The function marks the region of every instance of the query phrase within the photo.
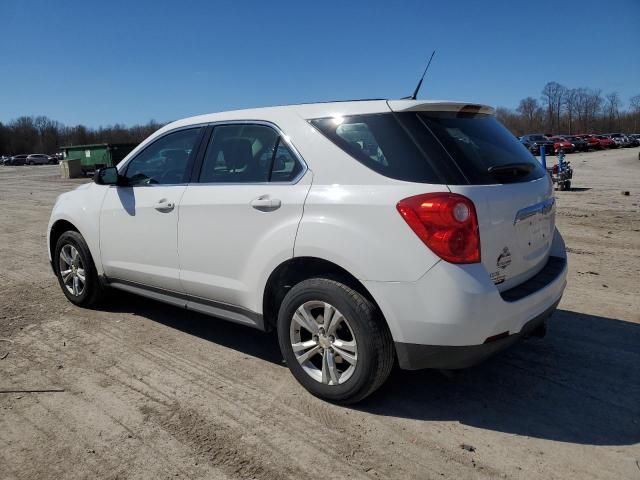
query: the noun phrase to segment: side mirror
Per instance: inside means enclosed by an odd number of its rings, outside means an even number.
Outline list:
[[[94,183],[101,185],[119,185],[121,181],[116,167],[105,167],[97,170],[94,175]]]

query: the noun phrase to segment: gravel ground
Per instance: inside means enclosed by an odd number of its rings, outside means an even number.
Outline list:
[[[545,338],[525,341],[479,366],[450,376],[431,371],[411,372],[396,371],[382,389],[360,405],[349,408],[335,406],[311,397],[296,383],[282,362],[274,336],[122,293],[115,293],[109,307],[88,311],[67,303],[48,266],[45,243],[46,224],[55,197],[83,180],[60,180],[55,167],[0,167],[0,391],[0,454],[1,479],[127,478],[314,479],[370,478],[428,479],[433,478],[582,478],[640,479],[640,148],[569,155],[575,172],[572,192],[558,192],[558,225],[569,247],[569,286]],[[57,390],[37,393],[5,393],[10,390]]]

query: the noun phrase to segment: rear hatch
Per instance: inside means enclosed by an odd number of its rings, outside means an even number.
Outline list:
[[[451,191],[469,197],[475,204],[480,233],[481,261],[497,288],[502,291],[526,281],[543,268],[547,261],[555,227],[555,202],[551,180],[540,163],[491,113],[487,107],[459,104],[421,104],[417,102],[389,101],[389,105],[412,138],[420,145],[427,158],[440,173]]]
[[[527,182],[494,186],[467,186],[453,185],[449,187],[452,192],[461,194],[471,199],[476,207],[480,232],[481,252],[482,263],[499,290],[503,291],[526,281],[543,268],[547,261],[555,225],[555,200],[551,193],[550,183],[546,177]]]

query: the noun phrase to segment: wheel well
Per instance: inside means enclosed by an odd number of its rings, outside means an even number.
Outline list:
[[[322,277],[336,279],[363,295],[373,303],[380,310],[375,300],[362,283],[354,276],[343,268],[329,261],[313,257],[297,257],[280,264],[271,274],[266,284],[263,299],[263,313],[265,325],[268,329],[275,328],[281,303],[289,290],[298,283],[309,278]]]
[[[75,226],[69,222],[65,220],[57,220],[51,228],[50,232],[49,241],[49,249],[52,259],[54,255],[54,249],[58,240],[63,233],[67,231],[74,231],[79,232]]]

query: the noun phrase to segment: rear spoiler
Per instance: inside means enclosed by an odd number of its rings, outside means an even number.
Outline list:
[[[489,106],[477,104],[473,104],[462,102],[440,101],[435,100],[431,101],[411,100],[386,100],[390,109],[395,112],[422,111],[441,111],[465,113],[478,113],[482,114],[495,115],[495,109]]]

